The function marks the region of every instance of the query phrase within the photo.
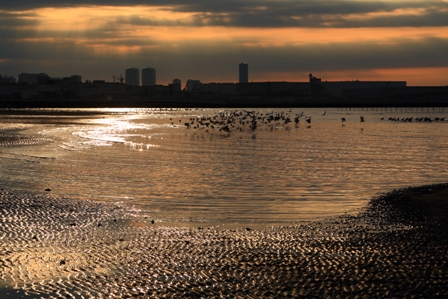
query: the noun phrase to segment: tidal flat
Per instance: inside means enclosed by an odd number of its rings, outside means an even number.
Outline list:
[[[165,226],[136,212],[129,206],[58,197],[50,194],[40,195],[5,189],[0,190],[0,298],[243,298],[448,298],[448,264],[448,222],[445,217],[448,206],[448,183],[397,189],[372,198],[366,207],[356,215],[344,215],[323,220],[284,226],[267,226],[263,228],[243,227],[228,229],[218,226],[192,228]]]

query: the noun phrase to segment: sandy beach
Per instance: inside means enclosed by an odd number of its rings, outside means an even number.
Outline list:
[[[229,298],[448,298],[447,275],[448,242],[446,213],[448,204],[448,183],[395,190],[373,199],[359,215],[347,215],[312,223],[280,227],[224,229],[217,227],[199,227],[193,228],[165,227],[132,211],[130,207],[52,197],[48,195],[34,195],[8,190],[0,190],[1,221],[0,232],[0,253],[0,298]]]

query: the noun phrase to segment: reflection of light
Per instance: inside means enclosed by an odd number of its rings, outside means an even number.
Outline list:
[[[80,127],[71,134],[85,140],[77,143],[87,146],[110,146],[116,143],[121,143],[133,150],[147,150],[154,147],[158,147],[158,145],[147,143],[149,138],[150,140],[154,134],[161,134],[156,132],[148,132],[166,127],[163,121],[157,123],[149,122],[141,122],[147,116],[154,116],[154,110],[150,109],[118,108],[112,108],[108,109],[102,109],[107,111],[105,117],[92,119],[90,120],[90,124],[87,126]]]
[[[147,150],[151,148],[159,147],[159,145],[152,144],[148,144],[138,143],[129,142],[125,144],[128,144],[130,148],[130,149],[140,151]]]
[[[135,112],[135,109],[131,108],[105,108],[101,110],[103,110],[107,113],[128,113]]]
[[[145,126],[133,124],[127,121],[118,120],[115,118],[101,118],[93,121],[94,126],[90,126],[86,129],[72,133],[74,135],[89,140],[90,145],[101,146],[111,145],[114,143],[127,143],[126,136],[134,136],[126,133],[132,130],[146,128]],[[121,112],[126,111],[126,109],[120,109]]]
[[[118,129],[124,129],[122,130],[136,128],[136,124],[132,124],[127,121],[117,120],[119,119],[113,118],[109,118],[105,117],[107,118],[102,118],[96,119],[91,122],[94,124],[100,124],[107,125],[111,128]]]

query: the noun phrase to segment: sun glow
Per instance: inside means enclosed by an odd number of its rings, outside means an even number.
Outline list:
[[[122,29],[118,27],[126,27],[130,25],[144,26],[145,25],[155,25],[163,23],[175,23],[191,17],[191,14],[185,13],[178,13],[170,12],[166,7],[142,6],[117,7],[109,6],[92,6],[88,7],[48,8],[42,8],[34,11],[40,21],[40,29],[54,28],[56,30],[69,31],[73,30],[80,31],[87,31],[93,28],[103,27],[110,29],[113,33],[113,29]]]
[[[308,43],[346,42],[364,40],[390,40],[398,38],[419,38],[427,36],[448,38],[448,30],[443,30],[439,27],[403,28],[394,29],[388,28],[294,28],[288,27],[263,29],[220,26],[206,26],[207,20],[198,25],[195,13],[185,13],[175,12],[165,7],[149,7],[145,6],[129,7],[122,7],[95,6],[91,7],[55,8],[42,8],[30,13],[39,22],[35,29],[38,33],[36,38],[48,38],[47,35],[69,38],[82,42],[86,39],[97,41],[99,45],[107,45],[113,42],[126,44],[128,48],[123,47],[119,52],[134,52],[137,48],[130,46],[134,42],[146,47],[149,41],[153,42],[212,41],[228,41],[243,42],[248,46],[282,46],[286,44],[298,45]],[[351,15],[347,18],[360,19],[379,14],[380,13],[365,15]],[[404,12],[381,13],[381,15],[388,14],[409,15],[409,11]],[[413,14],[424,13],[420,10],[412,10]],[[28,14],[23,18],[31,18]]]

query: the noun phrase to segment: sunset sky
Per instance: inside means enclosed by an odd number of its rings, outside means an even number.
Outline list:
[[[53,77],[60,77],[78,74],[85,80],[101,79],[112,82],[114,76],[124,75],[125,69],[132,66],[141,69],[147,66],[155,68],[157,73],[157,84],[168,84],[175,78],[181,79],[184,85],[187,79],[197,79],[203,82],[238,82],[238,63],[249,63],[249,81],[307,81],[309,72],[328,81],[345,80],[405,80],[410,85],[448,85],[448,0],[431,1],[309,0],[207,0],[103,1],[19,0],[0,4],[0,75],[11,75],[17,78],[18,74],[44,72]]]

